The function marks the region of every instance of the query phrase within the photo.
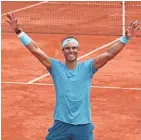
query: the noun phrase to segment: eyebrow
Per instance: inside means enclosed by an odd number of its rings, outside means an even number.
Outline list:
[[[67,49],[70,48],[79,48],[75,46],[70,46],[72,47],[64,47],[64,49],[67,48]]]

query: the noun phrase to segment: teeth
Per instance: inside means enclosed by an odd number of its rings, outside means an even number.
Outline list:
[[[71,54],[68,56],[72,57],[75,56]]]

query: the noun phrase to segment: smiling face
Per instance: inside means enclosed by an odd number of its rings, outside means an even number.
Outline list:
[[[67,62],[72,62],[77,61],[78,50],[79,50],[77,46],[76,45],[72,43],[68,43],[62,50],[62,51]]]

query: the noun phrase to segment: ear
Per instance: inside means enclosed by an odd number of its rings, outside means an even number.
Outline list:
[[[78,46],[78,51],[79,53],[80,49]]]
[[[64,54],[64,49],[62,49],[62,53]]]

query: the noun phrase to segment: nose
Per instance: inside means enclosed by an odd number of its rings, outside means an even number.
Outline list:
[[[70,47],[69,52],[73,52],[73,48],[71,48]]]

